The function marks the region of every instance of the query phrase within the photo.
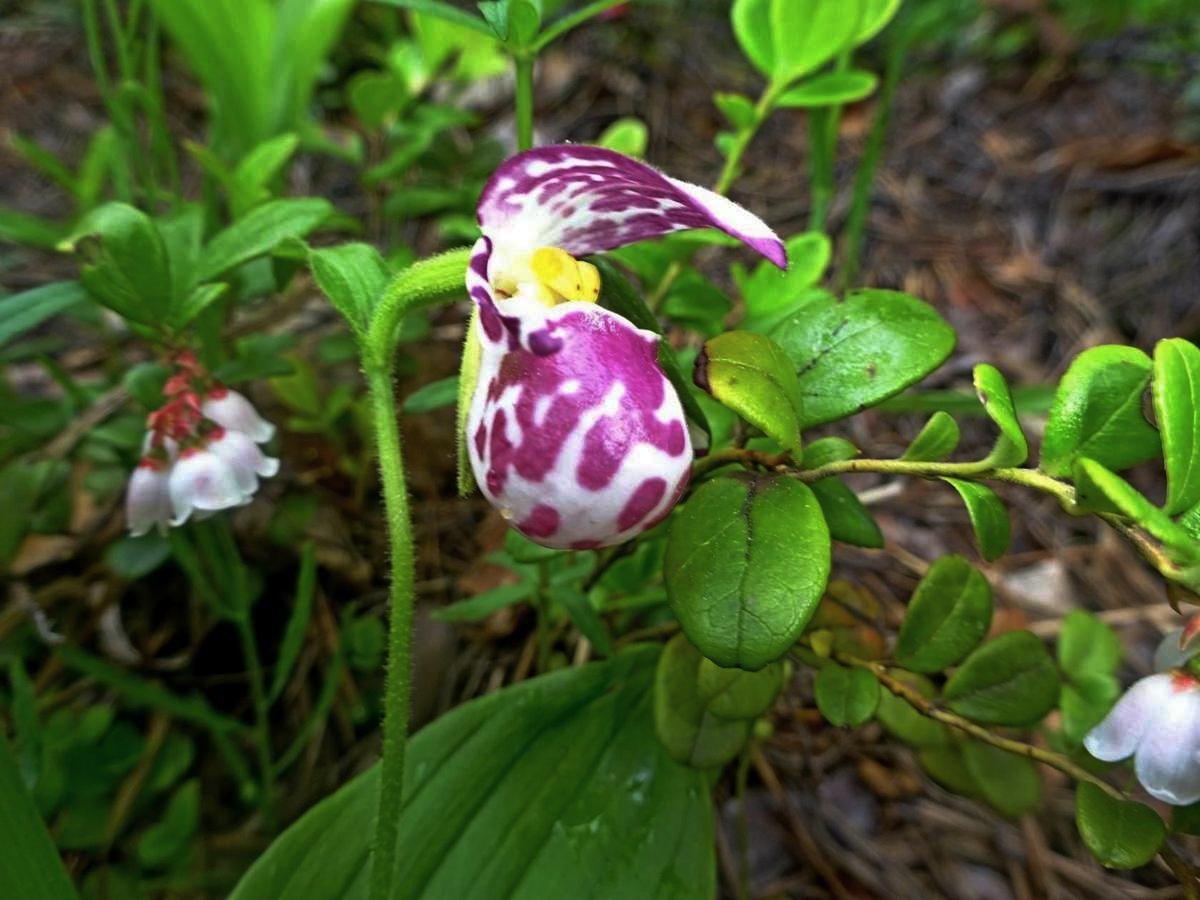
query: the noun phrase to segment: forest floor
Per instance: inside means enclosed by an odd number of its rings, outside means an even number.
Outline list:
[[[1187,137],[1178,87],[1137,64],[1147,45],[1134,37],[1090,45],[1058,60],[1042,56],[992,64],[969,59],[919,60],[899,86],[868,223],[861,284],[910,291],[936,306],[960,333],[957,352],[926,386],[964,389],[976,362],[993,362],[1018,386],[1052,382],[1080,349],[1117,340],[1148,350],[1158,338],[1200,332],[1200,145]],[[802,678],[777,709],[774,739],[754,760],[746,796],[751,886],[755,897],[1181,897],[1168,872],[1145,868],[1134,877],[1103,871],[1088,855],[1074,830],[1070,786],[1048,772],[1043,809],[1014,822],[932,784],[908,750],[885,740],[877,724],[847,732],[823,724]],[[710,184],[720,165],[712,141],[721,124],[710,100],[714,90],[756,90],[719,17],[699,15],[674,28],[653,6],[616,28],[580,32],[547,57],[541,72],[538,129],[541,140],[589,140],[618,115],[640,115],[650,127],[648,159],[680,178]],[[502,543],[503,523],[481,502],[455,498],[453,415],[447,410],[404,421],[418,538],[420,603],[415,700],[418,720],[530,674],[537,640],[531,612],[507,610],[465,631],[428,619],[427,610],[491,587],[508,574],[483,558]],[[1011,552],[985,569],[999,594],[998,624],[1050,635],[1064,614],[1078,607],[1097,613],[1118,629],[1127,650],[1126,681],[1147,673],[1160,635],[1176,622],[1161,584],[1110,531],[1068,518],[1053,502],[1006,490],[1015,523]],[[342,605],[382,611],[385,546],[377,508],[332,467],[320,436],[286,435],[284,475],[265,492],[276,500],[300,484],[320,498],[314,526],[323,575],[317,617],[332,646]],[[77,33],[48,26],[35,34],[0,31],[0,128],[31,136],[75,159],[103,116]],[[838,550],[834,575],[873,594],[894,626],[927,561],[951,551],[977,559],[958,498],[944,487],[911,479],[873,494],[886,551]],[[189,676],[219,706],[241,702],[233,637],[219,627],[197,635],[183,605],[171,603],[171,583],[130,586],[121,600],[129,632],[152,657],[188,656]],[[808,209],[804,115],[777,114],[752,147],[733,195],[786,235],[804,230]],[[93,638],[98,550],[114,531],[107,525],[56,556],[31,555],[18,579],[53,602],[58,627],[73,641]],[[284,812],[295,813],[365,766],[378,752],[377,735],[344,712],[332,717],[332,735],[298,767]],[[455,372],[462,331],[460,308],[440,316],[430,339],[417,346],[404,391]],[[829,222],[835,237],[845,221],[853,175],[877,109],[872,101],[848,109],[841,130],[839,189]],[[865,413],[841,432],[874,457],[899,453],[919,428],[923,415]],[[0,201],[33,213],[60,213],[64,197],[30,176],[16,156],[0,148]],[[0,252],[0,280],[14,291],[75,274],[71,259],[5,247]],[[295,174],[294,191],[326,195],[356,213],[354,172],[337,164],[303,159]],[[339,326],[307,285],[275,327],[300,330],[308,347]],[[719,788],[722,889],[735,894],[739,810],[730,777]],[[196,129],[203,99],[182,73],[168,81],[182,133]],[[80,330],[64,363],[72,372],[105,365]],[[238,515],[237,528],[250,548],[267,526],[255,506]],[[218,845],[240,851],[241,835],[217,815],[211,825]],[[290,578],[267,547],[247,554],[271,577]],[[987,429],[966,428],[963,452],[985,449]],[[1132,479],[1154,497],[1158,475],[1147,468]],[[500,104],[482,117],[502,127],[509,112]],[[278,421],[286,413],[266,392],[259,398]],[[263,634],[283,628],[261,609]],[[866,491],[882,483],[869,476],[855,485]],[[311,666],[324,650],[315,647],[301,663]],[[725,48],[715,55],[694,53],[696,46]],[[297,717],[313,698],[299,695]]]

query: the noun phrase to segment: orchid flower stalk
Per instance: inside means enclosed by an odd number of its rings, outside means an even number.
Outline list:
[[[681,497],[690,473],[692,449],[679,397],[656,360],[659,336],[596,304],[602,287],[597,269],[581,257],[679,230],[714,227],[732,235],[783,269],[787,265],[783,243],[764,222],[737,204],[706,189],[675,180],[638,161],[609,150],[592,146],[556,145],[519,153],[497,168],[477,204],[482,235],[473,248],[466,283],[478,311],[479,366],[467,417],[465,438],[475,478],[486,498],[527,538],[549,547],[587,549],[624,542],[662,520]]]

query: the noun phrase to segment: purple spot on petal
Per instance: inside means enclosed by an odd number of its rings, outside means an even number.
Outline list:
[[[651,477],[643,481],[634,492],[621,511],[618,518],[618,525],[620,530],[624,531],[638,524],[658,505],[666,491],[667,485],[666,481],[659,477]]]
[[[590,550],[602,546],[602,542],[598,540],[588,539],[583,540],[578,540],[571,543],[569,548],[577,550]]]
[[[553,535],[558,529],[560,522],[560,515],[554,507],[544,504],[538,504],[531,511],[527,517],[518,526],[519,530],[532,538],[547,538]]]

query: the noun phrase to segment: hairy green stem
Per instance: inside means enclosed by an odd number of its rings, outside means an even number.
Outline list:
[[[387,900],[390,896],[403,791],[404,770],[410,707],[411,640],[414,593],[414,556],[408,498],[394,390],[392,366],[367,369],[367,375],[389,539],[390,560],[389,619],[381,772],[369,896],[373,900]]]
[[[533,77],[535,58],[533,54],[524,51],[513,54],[515,73],[515,110],[517,130],[517,146],[520,151],[529,150],[533,145]]]
[[[390,550],[389,619],[385,681],[381,773],[369,885],[370,900],[386,900],[391,897],[403,790],[410,706],[411,640],[414,593],[414,550],[397,406],[394,393],[394,345],[397,328],[404,315],[417,307],[431,304],[462,291],[464,274],[470,256],[467,250],[455,250],[414,264],[395,276],[374,310],[362,347],[363,365],[368,384]]]

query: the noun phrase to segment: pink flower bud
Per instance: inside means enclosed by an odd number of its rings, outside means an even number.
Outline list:
[[[245,495],[250,496],[257,491],[260,477],[266,478],[275,475],[280,467],[278,459],[266,456],[252,439],[242,432],[219,428],[209,439],[207,449],[229,465],[232,469],[239,488]]]
[[[210,449],[190,448],[181,452],[170,473],[169,490],[172,513],[171,525],[184,524],[194,511],[214,511],[238,506],[248,502],[251,495],[241,489],[233,467]]]
[[[275,432],[275,426],[260,416],[258,412],[246,397],[239,393],[223,386],[219,386],[209,391],[204,397],[201,406],[201,411],[204,417],[228,430],[241,432],[257,443],[263,443],[270,440]]]
[[[1116,704],[1105,719],[1084,738],[1084,747],[1097,759],[1112,762],[1133,756],[1137,778],[1150,795],[1171,805],[1188,805],[1200,800],[1200,681],[1186,673],[1177,671],[1152,675],[1136,682]]]
[[[169,463],[165,460],[145,456],[131,475],[127,488],[125,502],[126,524],[132,536],[142,536],[155,527],[164,533],[171,522],[171,502],[168,488],[169,474]]]

